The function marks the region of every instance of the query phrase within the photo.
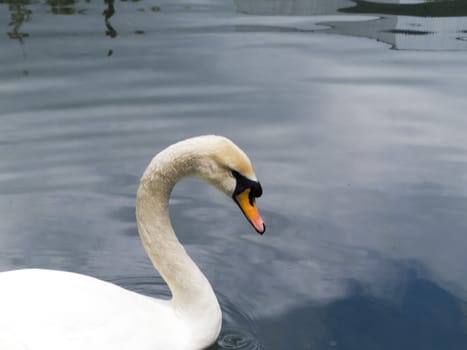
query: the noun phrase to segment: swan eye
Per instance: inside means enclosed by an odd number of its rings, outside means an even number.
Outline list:
[[[232,169],[230,172],[232,176],[236,179],[237,182],[237,187],[238,185],[238,184],[244,182],[244,181],[246,178],[240,174],[240,173],[235,170]]]
[[[238,180],[245,177],[242,175],[237,171],[233,169],[231,169],[230,172],[233,177],[238,181],[240,181]]]
[[[247,189],[251,190],[250,191],[250,202],[254,200],[254,198],[260,197],[262,194],[262,189],[260,183],[256,181],[251,180],[234,170],[231,170],[231,173],[236,180],[237,184],[236,183],[236,188],[234,194],[235,195],[245,191]]]

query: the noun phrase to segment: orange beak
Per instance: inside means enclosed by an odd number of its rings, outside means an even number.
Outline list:
[[[234,199],[248,220],[258,233],[263,234],[265,231],[265,225],[262,218],[256,205],[255,197],[250,194],[251,190],[249,187],[242,192],[234,196]]]

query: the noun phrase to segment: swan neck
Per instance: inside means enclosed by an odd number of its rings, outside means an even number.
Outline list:
[[[220,309],[217,300],[210,284],[204,275],[193,261],[177,238],[170,221],[169,212],[169,198],[173,188],[178,180],[191,174],[191,166],[187,160],[191,158],[177,156],[173,150],[169,149],[157,155],[149,165],[142,177],[137,196],[136,210],[138,229],[143,245],[154,266],[159,272],[170,288],[172,295],[172,301],[176,309],[180,312],[195,315],[209,308],[214,308],[216,312]]]

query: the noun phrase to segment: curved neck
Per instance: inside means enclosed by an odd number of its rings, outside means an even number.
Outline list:
[[[191,175],[196,157],[188,155],[186,149],[177,152],[175,148],[169,148],[157,155],[152,161],[143,175],[137,194],[136,213],[139,233],[144,247],[154,266],[159,272],[170,288],[172,295],[172,301],[177,312],[190,315],[199,315],[213,308],[220,310],[217,300],[210,284],[198,267],[188,255],[176,236],[172,227],[169,216],[169,200],[170,194],[177,181],[183,177]]]

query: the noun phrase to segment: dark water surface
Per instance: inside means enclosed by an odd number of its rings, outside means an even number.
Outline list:
[[[213,284],[224,310],[224,327],[216,349],[344,349],[348,350],[467,349],[467,28],[467,1],[449,1],[243,0],[187,0],[147,1],[0,0],[0,162],[0,270],[28,267],[63,269],[93,275],[149,295],[168,294],[140,246],[133,209],[139,176],[155,153],[174,141],[198,134],[217,133],[231,137],[251,155],[265,192],[259,203],[269,231],[262,237],[254,233],[232,202],[202,182],[186,179],[175,188],[171,215],[181,240]]]

